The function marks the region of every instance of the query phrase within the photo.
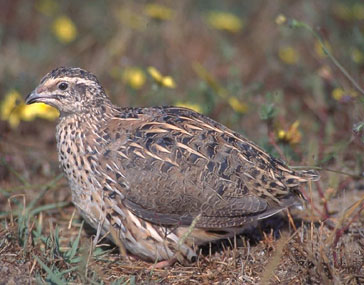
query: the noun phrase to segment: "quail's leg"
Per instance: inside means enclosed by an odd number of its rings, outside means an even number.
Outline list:
[[[155,269],[162,269],[167,268],[173,265],[177,262],[177,257],[174,257],[168,260],[161,261],[155,264],[151,265],[148,269],[152,270]]]
[[[184,255],[181,251],[177,251],[174,256],[171,258],[170,259],[158,262],[149,267],[149,269],[161,269],[169,267],[175,264],[177,261],[183,265],[187,265],[191,262],[196,262],[197,258],[196,254],[193,251],[189,252],[189,255]]]

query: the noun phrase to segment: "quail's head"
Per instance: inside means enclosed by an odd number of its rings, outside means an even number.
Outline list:
[[[71,68],[59,67],[45,75],[35,90],[26,97],[26,104],[30,104],[40,102],[47,104],[56,108],[60,111],[61,115],[89,112],[92,108],[96,108],[109,101],[102,87],[95,76],[89,72],[79,68]]]

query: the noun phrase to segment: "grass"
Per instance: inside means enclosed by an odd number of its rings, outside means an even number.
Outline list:
[[[286,1],[256,1],[252,3],[237,1],[185,1],[174,3],[155,1],[149,7],[144,1],[98,2],[38,0],[32,1],[7,1],[0,13],[0,116],[0,283],[30,284],[141,284],[194,284],[364,284],[364,165],[363,161],[364,139],[364,103],[361,78],[364,68],[364,7],[360,0]],[[13,89],[19,94],[16,104],[35,87],[42,74],[59,65],[80,66],[95,72],[114,102],[123,106],[143,106],[181,104],[195,108],[255,141],[275,156],[283,159],[292,166],[307,166],[320,170],[321,180],[302,190],[308,198],[306,209],[300,212],[293,211],[263,222],[259,227],[233,239],[202,247],[196,263],[186,266],[178,264],[166,269],[148,269],[151,264],[125,255],[122,246],[112,245],[103,239],[95,246],[93,240],[96,234],[82,220],[72,205],[69,188],[58,166],[54,135],[56,122],[34,117],[28,118],[16,109],[4,115],[4,102]],[[158,80],[147,72],[153,66],[162,74]],[[169,75],[173,80],[174,88],[164,82]],[[286,23],[276,19],[281,14],[286,17]],[[219,22],[212,22],[212,14]]]

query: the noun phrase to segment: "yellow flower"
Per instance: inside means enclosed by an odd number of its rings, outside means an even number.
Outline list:
[[[296,144],[300,142],[302,137],[302,135],[300,131],[298,129],[300,123],[299,121],[295,121],[289,128],[287,131],[282,129],[278,130],[277,134],[277,138],[281,141],[286,142],[292,144]]]
[[[339,101],[344,97],[345,93],[343,89],[341,88],[335,88],[332,92],[331,94],[334,99],[338,101]]]
[[[275,21],[277,25],[283,25],[287,20],[286,18],[283,14],[279,14],[276,18]]]
[[[59,112],[54,108],[42,103],[38,103],[30,105],[26,105],[24,101],[16,90],[10,90],[6,95],[4,100],[1,105],[0,111],[0,115],[1,120],[7,120],[12,128],[16,128],[19,124],[21,120],[26,121],[30,121],[38,117],[50,120],[56,119],[59,115]]]
[[[212,12],[209,12],[206,19],[207,19],[207,23],[214,28],[220,30],[224,30],[233,33],[239,32],[243,27],[243,21],[238,17],[233,14],[226,12],[214,11],[210,11]]]
[[[154,67],[148,67],[148,72],[155,81],[159,84],[165,87],[171,88],[175,88],[176,86],[176,85],[172,77],[170,76],[164,76]]]
[[[331,95],[336,101],[340,101],[346,96],[353,97],[353,98],[358,96],[358,94],[355,90],[351,89],[349,90],[345,90],[342,88],[336,88],[332,91]]]
[[[297,63],[299,59],[299,55],[297,51],[292,47],[291,46],[287,46],[285,47],[279,48],[278,53],[279,58],[285,63],[288,64],[295,64]]]
[[[2,103],[0,109],[1,116],[1,120],[7,120],[12,128],[13,128],[17,127],[20,121],[20,115],[21,109],[20,111],[19,105],[18,107],[21,98],[19,93],[15,90],[10,90],[5,96],[5,98]]]
[[[5,98],[1,105],[0,111],[2,120],[7,120],[13,111],[16,106],[17,106],[17,102],[18,102],[20,98],[20,94],[15,90],[10,90],[5,96]]]
[[[21,115],[21,119],[25,121],[30,121],[36,118],[37,117],[49,120],[53,120],[59,117],[59,113],[58,110],[50,106],[43,103],[33,103],[35,104],[28,105],[24,105],[22,109]]]
[[[286,136],[286,131],[282,129],[279,130],[277,135],[279,140],[284,140]]]
[[[354,48],[351,53],[351,57],[354,62],[360,64],[364,63],[364,53],[358,49],[356,48]]]
[[[61,43],[69,43],[73,41],[76,38],[77,34],[77,29],[75,25],[69,17],[65,16],[61,16],[57,18],[53,22],[52,26],[52,30],[54,34]]]
[[[135,89],[140,89],[145,84],[146,78],[144,73],[140,68],[136,67],[129,67],[124,70],[122,76],[124,82],[130,86]]]
[[[35,8],[41,13],[45,15],[50,16],[54,14],[58,9],[58,4],[56,1],[52,0],[38,0],[35,5]]]
[[[148,16],[155,19],[160,20],[170,20],[174,15],[174,11],[171,9],[163,5],[157,4],[146,4],[144,9],[144,13]]]
[[[182,107],[190,109],[196,111],[194,112],[203,113],[203,111],[201,105],[192,103],[177,102],[175,105],[178,107]]]
[[[325,58],[327,56],[326,53],[325,53],[321,43],[318,39],[317,41],[316,39],[314,48],[317,55],[321,58]],[[324,43],[323,43],[327,50],[331,53],[332,48],[328,41],[324,41]]]
[[[236,97],[229,97],[228,102],[230,106],[231,106],[233,110],[239,113],[244,113],[248,110],[248,106],[243,102],[239,101]]]
[[[152,77],[154,79],[158,82],[162,81],[163,76],[161,74],[156,68],[152,67],[148,67],[148,71],[149,73]]]
[[[163,86],[171,88],[175,88],[176,86],[174,81],[172,77],[170,76],[165,76],[164,78],[163,76],[162,84]]]

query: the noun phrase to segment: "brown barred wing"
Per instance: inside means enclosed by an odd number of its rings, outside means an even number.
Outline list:
[[[105,162],[107,167],[116,168],[115,177],[104,182],[125,196],[124,203],[137,215],[154,223],[165,224],[188,225],[198,214],[202,214],[198,227],[215,228],[240,225],[258,218],[265,212],[275,211],[287,206],[273,201],[279,197],[291,196],[290,190],[279,180],[282,170],[276,171],[273,164],[278,163],[257,147],[223,126],[192,111],[178,108],[153,109],[152,115],[145,113],[132,118],[117,118],[111,121],[107,127],[111,137]]]

